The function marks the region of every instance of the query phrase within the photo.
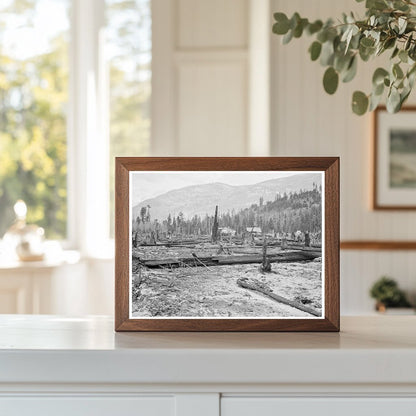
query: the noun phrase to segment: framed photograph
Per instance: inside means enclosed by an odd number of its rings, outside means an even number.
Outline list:
[[[335,157],[311,158],[116,158],[116,202],[115,331],[339,331],[339,159]]]
[[[374,113],[374,146],[373,205],[373,209],[400,210],[409,210],[416,209],[416,107],[405,107],[399,113],[393,114],[388,113],[384,107],[380,107]]]

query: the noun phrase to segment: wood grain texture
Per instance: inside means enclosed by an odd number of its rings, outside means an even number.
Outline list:
[[[116,226],[115,299],[115,331],[239,331],[243,332],[260,331],[266,332],[279,331],[339,331],[339,157],[292,157],[220,158],[204,158],[200,157],[188,158],[173,157],[165,158],[160,157],[130,158],[116,158]],[[187,318],[175,319],[129,319],[129,171],[167,171],[171,170],[179,171],[308,171],[325,171],[325,177],[325,314],[323,319],[246,319],[242,318],[210,319],[191,319]]]
[[[326,169],[325,176],[325,269],[325,316],[338,331],[340,324],[340,284],[339,280],[340,260],[340,251],[339,247],[340,243],[340,214],[339,185],[340,181],[339,176],[339,160],[338,158]]]
[[[379,210],[402,211],[411,211],[416,210],[416,205],[411,206],[393,205],[381,205],[378,201],[378,192],[377,179],[379,174],[378,157],[378,132],[379,134],[378,120],[380,112],[387,111],[385,106],[379,106],[373,113],[372,117],[373,135],[373,155],[372,153],[373,168],[372,183],[373,187],[372,200],[372,204],[373,210]],[[401,112],[416,112],[416,106],[406,106],[401,109]]]
[[[370,241],[371,240],[356,241],[350,240],[352,241],[341,241],[340,246],[341,250],[386,250],[390,251],[411,250],[416,250],[416,241],[376,241],[378,240]]]
[[[115,191],[115,326],[117,330],[125,321],[129,319],[129,171],[118,158],[116,158]]]

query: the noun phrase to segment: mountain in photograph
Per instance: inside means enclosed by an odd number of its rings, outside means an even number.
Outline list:
[[[161,220],[166,219],[169,214],[177,214],[182,212],[185,218],[196,215],[203,216],[206,214],[212,215],[217,204],[221,212],[244,209],[255,203],[261,198],[265,201],[275,200],[276,194],[280,195],[298,192],[302,190],[312,190],[314,184],[321,185],[321,173],[305,173],[265,181],[255,184],[234,186],[222,183],[214,183],[188,186],[170,191],[156,197],[148,199],[133,207],[133,219],[138,216],[142,207],[150,206],[151,215],[153,220],[156,219]]]

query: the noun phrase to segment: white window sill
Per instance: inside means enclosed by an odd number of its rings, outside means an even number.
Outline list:
[[[62,250],[61,252],[54,255],[46,255],[44,259],[40,261],[22,261],[12,256],[6,254],[0,255],[0,270],[10,270],[14,269],[23,270],[31,270],[36,269],[55,268],[63,265],[70,264],[76,264],[80,262],[81,257],[79,252],[74,250]]]

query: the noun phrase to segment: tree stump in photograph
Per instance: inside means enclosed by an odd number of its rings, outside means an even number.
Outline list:
[[[214,221],[212,229],[212,241],[213,243],[217,242],[218,238],[218,206],[216,206],[215,211]]]
[[[310,247],[310,236],[309,232],[305,232],[305,247]]]
[[[260,268],[261,272],[270,272],[271,270],[271,265],[270,261],[267,257],[267,238],[265,235],[263,238],[263,258],[262,263]]]

